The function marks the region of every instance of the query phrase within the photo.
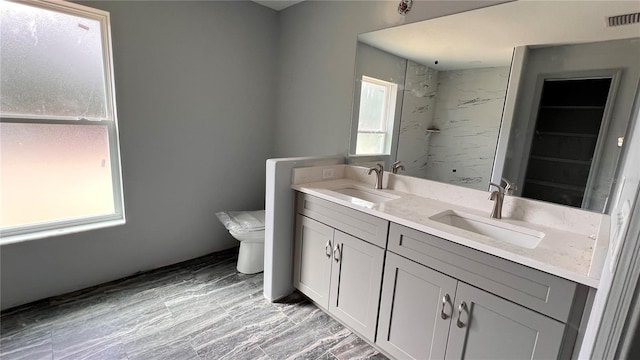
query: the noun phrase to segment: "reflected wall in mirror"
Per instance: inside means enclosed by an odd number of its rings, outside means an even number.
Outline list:
[[[407,169],[403,174],[484,190],[488,189],[488,181],[501,182],[503,177],[517,184],[515,195],[598,211],[605,211],[621,151],[616,140],[625,135],[640,76],[640,24],[605,28],[602,18],[640,11],[640,3],[627,1],[580,2],[580,14],[575,13],[575,2],[525,2],[519,1],[359,35],[356,59],[353,118],[357,119],[362,76],[373,76],[398,84],[396,114],[390,154],[383,159],[388,163],[401,159]],[[355,154],[357,123],[352,122],[351,153]],[[602,84],[590,93],[588,84]]]
[[[409,60],[406,81],[397,151],[397,158],[404,161],[406,169],[405,174],[418,177],[481,189],[486,189],[489,181],[499,132],[501,115],[506,92],[509,66],[458,69],[454,68],[438,70]]]

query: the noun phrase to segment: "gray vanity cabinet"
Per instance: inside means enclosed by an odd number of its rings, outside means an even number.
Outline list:
[[[332,259],[334,229],[321,223],[297,214],[296,221],[296,231],[294,247],[294,286],[321,307],[328,309]]]
[[[457,280],[431,269],[392,253],[387,253],[380,307],[380,317],[376,344],[389,354],[398,359],[444,359],[457,283]]]
[[[379,330],[376,344],[391,355],[399,359],[555,359],[559,356],[564,330],[564,324],[433,270],[389,252],[386,263],[380,310]]]
[[[373,342],[375,337],[385,249],[372,243],[379,237],[377,228],[384,228],[384,241],[386,245],[386,230],[389,222],[352,210],[353,214],[347,208],[307,195],[300,194],[298,201],[298,213],[296,217],[296,232],[294,246],[294,286],[313,301],[359,334]],[[361,239],[345,232],[352,231],[365,238]]]
[[[534,269],[404,226],[300,192],[297,196],[296,232],[294,250],[294,286],[334,317],[392,357],[402,359],[566,359],[571,357],[586,300],[586,287],[556,276]]]
[[[329,298],[329,312],[344,323],[368,339],[374,342],[378,315],[379,300],[385,250],[354,237],[336,230],[334,238],[334,258],[331,275],[331,288]]]
[[[450,328],[445,359],[529,359],[536,360],[557,359],[560,353],[563,339],[565,325],[550,318],[467,284],[459,282],[456,293],[455,308]]]

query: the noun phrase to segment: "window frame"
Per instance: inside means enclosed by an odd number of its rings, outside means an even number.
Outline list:
[[[103,215],[92,215],[47,221],[22,225],[18,225],[0,228],[0,245],[38,239],[125,224],[126,223],[122,177],[122,173],[114,78],[110,16],[109,12],[65,1],[35,0],[4,0],[16,3],[94,20],[100,23],[105,91],[106,119],[97,119],[77,118],[66,116],[53,116],[0,114],[0,123],[31,124],[77,125],[94,125],[107,127],[109,152],[111,169],[112,193],[115,213]]]
[[[357,142],[353,152],[358,156],[375,155],[389,155],[391,152],[394,126],[395,122],[396,103],[397,99],[398,84],[391,82],[364,75],[362,75],[360,92],[360,96],[362,100],[362,88],[365,83],[372,84],[384,87],[386,89],[384,103],[382,111],[383,115],[383,123],[381,127],[382,130],[361,130],[359,125],[360,121],[360,112],[358,115],[358,122],[356,136],[356,143],[359,134],[383,134],[383,138],[384,148],[382,152],[378,153],[357,153]]]

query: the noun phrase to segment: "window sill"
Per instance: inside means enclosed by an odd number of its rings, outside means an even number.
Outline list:
[[[81,232],[105,228],[122,225],[126,223],[126,219],[118,219],[116,220],[109,220],[87,224],[75,225],[57,229],[46,230],[28,233],[27,234],[11,235],[0,238],[0,246],[47,238],[52,237],[71,234]]]

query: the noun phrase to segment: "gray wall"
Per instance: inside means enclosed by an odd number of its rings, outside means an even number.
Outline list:
[[[277,46],[277,12],[252,2],[91,2],[86,5],[111,12],[116,89],[127,224],[123,226],[9,245],[0,247],[1,304],[3,308],[113,280],[136,272],[174,263],[238,245],[215,218],[214,212],[221,210],[264,208],[265,160],[273,155]]]
[[[505,1],[414,1],[413,10],[404,18],[397,13],[398,0],[383,1],[306,1],[282,11],[280,15],[279,75],[276,124],[276,156],[302,156],[348,154],[350,134],[357,34],[370,31],[441,16],[494,4]]]

